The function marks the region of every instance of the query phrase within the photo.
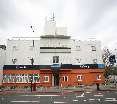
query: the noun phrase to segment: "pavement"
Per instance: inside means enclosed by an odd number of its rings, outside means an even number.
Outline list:
[[[72,87],[63,87],[65,88],[57,87],[53,87],[47,88],[41,87],[36,89],[36,91],[32,91],[32,92],[31,91],[30,89],[11,89],[13,90],[6,89],[2,89],[4,90],[0,91],[0,94],[10,94],[21,93],[44,93],[42,94],[46,93],[50,93],[63,94],[73,92],[79,92],[92,91],[96,91],[97,90],[97,86],[95,85],[91,86],[86,86]],[[100,85],[100,91],[117,91],[117,86],[113,85]]]
[[[18,93],[14,94],[6,94],[0,95],[0,104],[117,104],[117,91],[97,91],[93,90],[95,91],[87,91],[81,92],[83,91],[69,93],[65,94],[52,93],[48,93],[49,91],[48,92],[43,94],[41,93],[28,93],[24,94],[26,93],[16,94]],[[53,88],[49,89],[51,90],[55,89]],[[89,90],[89,85],[88,88]],[[70,89],[69,91],[71,91]],[[94,89],[94,86],[93,87]]]

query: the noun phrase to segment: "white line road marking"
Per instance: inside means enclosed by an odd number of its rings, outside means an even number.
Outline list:
[[[1,99],[2,100],[4,100],[3,96]]]
[[[103,95],[95,95],[93,96],[99,97],[103,97]]]
[[[108,100],[113,99],[117,99],[115,98],[105,98]]]
[[[117,100],[104,100],[107,101],[117,101]]]
[[[81,96],[84,96],[84,93],[82,93]]]
[[[79,100],[74,100],[72,101],[77,102]]]
[[[39,103],[41,101],[12,101],[10,102],[17,103],[29,103],[29,102],[33,103],[37,103],[38,102]]]
[[[106,101],[117,101],[116,98],[106,98],[105,102]]]
[[[60,102],[54,101],[54,104],[59,104],[66,103],[68,102]]]
[[[90,101],[94,101],[96,99],[89,99]]]
[[[76,96],[76,98],[79,97],[84,97],[84,93],[82,93],[81,96]]]
[[[100,99],[98,99],[96,100],[100,101]]]
[[[82,100],[86,102],[88,100]]]
[[[90,92],[85,92],[88,93],[92,93]]]
[[[103,93],[97,93],[101,95]]]
[[[61,96],[59,95],[19,95],[22,96],[33,96],[37,97],[35,96],[40,97],[44,97],[42,96],[48,97],[57,96]]]
[[[89,99],[89,101],[96,101],[94,100],[102,101],[99,99]]]

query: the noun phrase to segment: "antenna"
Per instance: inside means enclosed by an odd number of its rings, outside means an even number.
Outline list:
[[[34,31],[33,26],[31,25],[30,27],[34,33]]]
[[[53,11],[53,14],[51,20],[54,21],[55,21],[55,16]]]

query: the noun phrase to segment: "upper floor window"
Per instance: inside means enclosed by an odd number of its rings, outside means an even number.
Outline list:
[[[53,63],[59,63],[59,56],[53,56]]]
[[[96,47],[95,46],[91,46],[92,50],[92,51],[96,51]]]
[[[76,59],[78,63],[81,63],[81,59]]]
[[[34,47],[33,46],[29,46],[29,50],[32,51]]]
[[[93,59],[93,64],[97,64],[97,59]]]
[[[80,46],[76,46],[76,50],[79,51],[81,50],[81,47]]]
[[[12,49],[13,47],[13,51],[17,51],[17,49],[18,51],[17,46],[13,46]]]

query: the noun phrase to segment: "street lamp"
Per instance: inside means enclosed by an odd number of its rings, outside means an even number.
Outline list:
[[[30,89],[31,87],[31,91],[32,93],[32,88],[33,76],[31,73],[30,76],[29,75],[30,78],[31,86]]]

